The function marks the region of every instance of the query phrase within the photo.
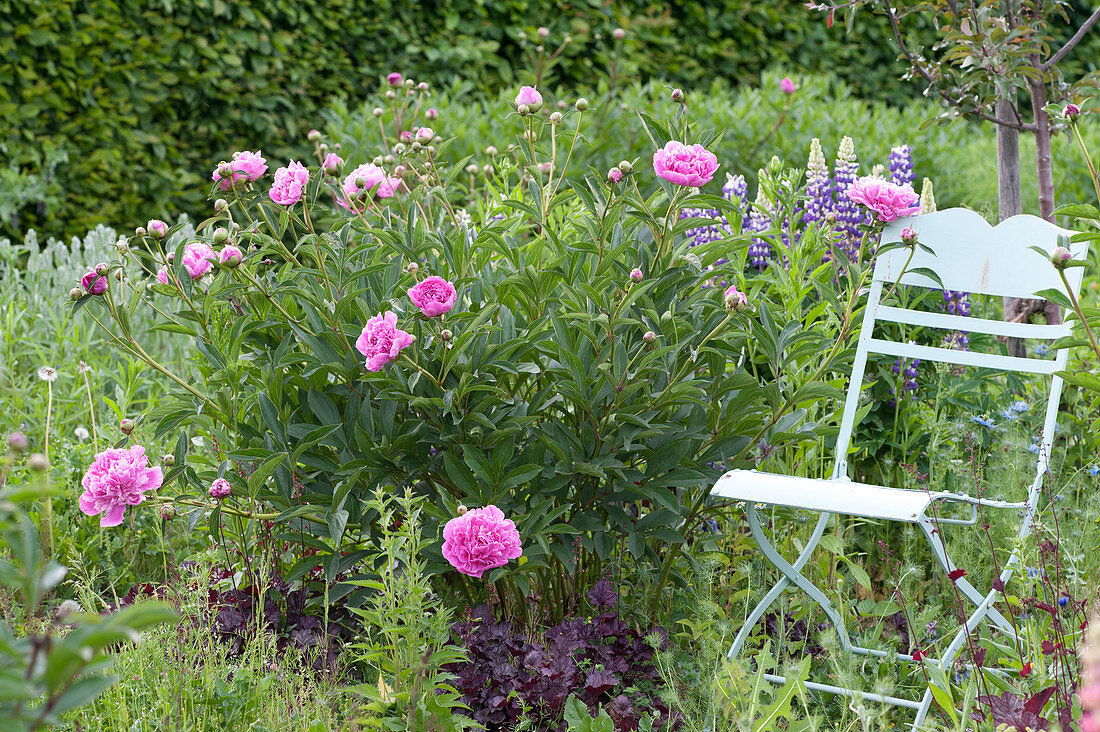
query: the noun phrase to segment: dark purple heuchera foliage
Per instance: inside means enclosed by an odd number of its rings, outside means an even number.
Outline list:
[[[226,644],[231,658],[239,655],[250,638],[260,629],[275,636],[278,650],[296,648],[311,658],[314,671],[336,672],[341,648],[355,636],[349,629],[353,626],[351,613],[340,603],[330,604],[328,629],[324,625],[324,619],[307,612],[308,593],[305,586],[291,592],[291,585],[277,578],[264,593],[261,599],[256,588],[248,588],[220,590],[213,586],[207,588],[207,614],[192,619],[193,623],[209,628],[212,636]],[[118,608],[108,607],[110,612],[147,599],[169,599],[163,589],[146,583],[134,586],[120,601]],[[211,582],[227,580],[231,573],[221,569],[212,572]]]
[[[655,693],[661,677],[653,661],[653,650],[641,635],[620,620],[614,606],[618,595],[606,579],[597,583],[588,593],[589,600],[604,612],[592,618],[570,618],[533,641],[511,627],[511,623],[496,621],[484,604],[474,610],[470,619],[452,626],[469,654],[469,661],[449,665],[447,670],[455,675],[454,685],[471,710],[471,716],[491,731],[512,729],[525,707],[539,730],[566,730],[561,716],[566,699],[574,694],[594,712],[601,706],[613,718],[617,731],[637,730],[642,714],[651,717],[655,729],[665,728],[671,713]]]

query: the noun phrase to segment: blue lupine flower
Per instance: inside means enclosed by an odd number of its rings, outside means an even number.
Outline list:
[[[965,680],[969,678],[970,674],[970,669],[964,669],[960,672],[956,672],[954,676],[956,683],[961,683]]]
[[[986,416],[972,416],[970,420],[984,427],[992,429],[996,426],[992,419],[990,419]]]
[[[938,623],[935,619],[926,624],[925,629],[926,634],[933,640],[938,637]]]
[[[1027,567],[1027,573],[1030,578],[1035,579],[1044,578],[1046,577],[1046,573],[1045,569],[1041,568],[1031,567]]]
[[[807,200],[805,204],[803,220],[808,223],[823,220],[827,214],[833,211],[832,188],[832,182],[819,140],[815,137],[812,141],[807,166],[806,188]]]
[[[1057,602],[1059,606],[1065,608],[1069,601],[1069,597],[1063,595],[1059,597]]]
[[[1018,418],[1018,414],[1010,408],[1007,408],[1001,411],[1001,416],[1007,420],[1010,421],[1014,420]]]
[[[1049,352],[1049,347],[1044,344],[1038,344],[1034,350],[1034,354],[1039,357],[1045,357]]]
[[[1010,409],[1014,412],[1019,414],[1028,411],[1029,407],[1026,401],[1021,400],[1017,400],[1011,405]]]
[[[1100,466],[1093,465],[1088,468],[1089,476],[1095,477],[1100,474]]]
[[[1040,446],[1034,443],[1029,445],[1027,449],[1030,453],[1034,454],[1038,454],[1040,451]]]

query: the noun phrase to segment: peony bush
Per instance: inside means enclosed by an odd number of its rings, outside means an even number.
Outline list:
[[[811,216],[801,174],[776,160],[760,173],[760,194],[706,193],[720,164],[710,149],[716,136],[698,131],[682,112],[638,124],[655,143],[651,166],[625,159],[608,174],[569,169],[594,109],[586,99],[540,116],[541,91],[521,89],[510,124],[517,142],[475,181],[463,165],[439,165],[449,143],[444,123],[414,97],[390,96],[383,103],[384,143],[369,160],[347,160],[315,134],[315,163],[289,161],[272,175],[262,153],[242,151],[212,171],[213,215],[170,251],[171,232],[140,228],[102,272],[110,286],[97,293],[98,278],[72,293],[120,345],[174,382],[170,405],[143,417],[176,442],[155,500],[235,546],[246,582],[265,564],[288,582],[307,584],[326,597],[362,605],[381,527],[368,499],[377,491],[411,491],[423,500],[426,531],[435,537],[427,567],[449,589],[477,601],[491,598],[513,617],[557,617],[580,605],[582,591],[628,562],[653,578],[642,599],[657,610],[686,567],[682,548],[698,541],[711,512],[708,490],[720,471],[756,465],[760,455],[800,442],[819,443],[829,431],[844,376],[869,253],[881,223],[850,197],[829,198],[829,215]],[[173,373],[127,327],[137,310],[156,312],[158,327],[193,338],[194,379]],[[111,521],[143,494],[129,484],[97,499]],[[756,267],[761,246],[778,266]],[[856,179],[852,155],[844,174]]]

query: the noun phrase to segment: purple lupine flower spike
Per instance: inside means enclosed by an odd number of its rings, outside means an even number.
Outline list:
[[[912,184],[914,180],[914,175],[911,151],[910,146],[906,145],[896,147],[892,148],[889,158],[889,165],[891,181],[898,185]]]
[[[745,225],[745,231],[759,232],[767,230],[772,224],[770,215],[767,209],[767,202],[762,190],[758,190],[758,195],[749,212]],[[761,270],[767,267],[769,258],[772,252],[771,246],[764,239],[754,237],[749,247],[749,260],[752,265]]]
[[[854,152],[854,145],[851,137],[844,137],[840,143],[834,168],[833,189],[836,201],[835,208],[837,219],[837,230],[845,234],[847,241],[842,244],[846,253],[851,257],[856,257],[861,234],[858,226],[867,222],[869,214],[865,208],[845,195],[849,187],[858,177],[859,165]]]

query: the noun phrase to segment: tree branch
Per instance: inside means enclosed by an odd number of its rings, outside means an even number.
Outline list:
[[[1081,26],[1073,36],[1048,60],[1042,64],[1041,71],[1045,73],[1054,66],[1069,53],[1100,18],[1100,7],[1097,7],[1090,16]]]

